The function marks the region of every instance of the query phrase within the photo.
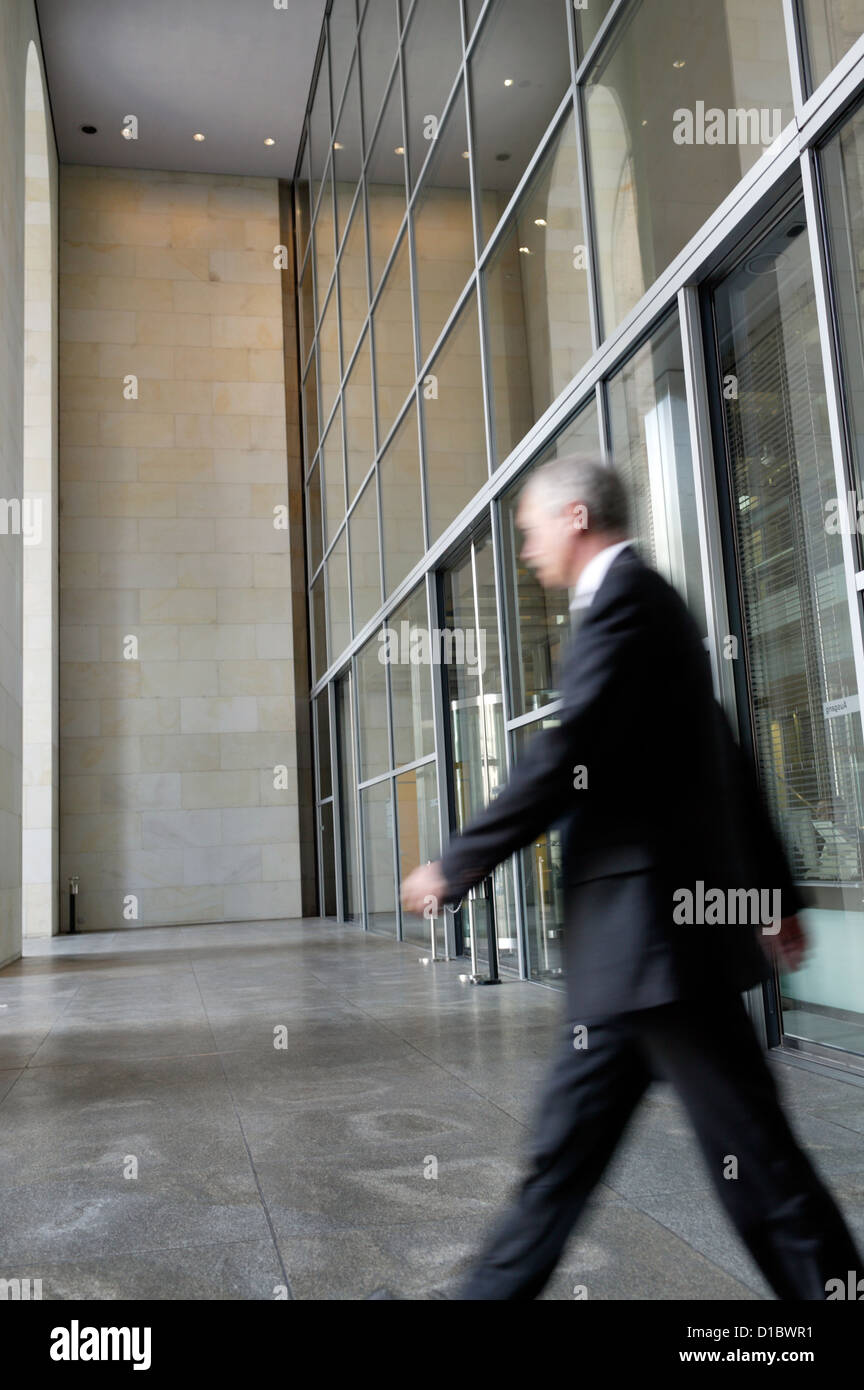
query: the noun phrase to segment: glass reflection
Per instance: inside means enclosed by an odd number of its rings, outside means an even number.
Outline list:
[[[352,512],[349,520],[351,555],[352,592],[355,630],[359,631],[374,615],[381,604],[380,555],[376,479],[372,476]]]
[[[468,63],[474,115],[474,146],[483,244],[488,240],[572,82],[565,6],[558,0],[496,0],[486,18],[477,44]]]
[[[348,376],[343,394],[348,476],[348,499],[350,504],[371,468],[374,456],[373,410],[371,362],[368,333],[364,337]]]
[[[502,562],[504,575],[509,642],[512,655],[509,665],[511,709],[515,717],[543,707],[558,698],[557,665],[562,647],[570,634],[569,595],[567,590],[553,590],[542,587],[528,568],[519,559],[523,539],[516,522],[520,495],[535,468],[552,459],[579,452],[601,455],[597,404],[592,401],[552,442],[501,499]]]
[[[735,0],[695,7],[690,0],[644,0],[628,10],[614,42],[604,47],[586,86],[585,110],[604,330],[607,336],[620,322],[793,117],[782,0],[751,0],[743,23]]]
[[[435,150],[413,210],[422,360],[427,358],[474,269],[474,243],[473,222],[464,102],[460,94],[437,138]]]
[[[405,159],[400,92],[398,80],[393,80],[367,168],[366,178],[373,295],[379,284],[392,249],[404,220],[406,210]]]
[[[434,764],[426,764],[403,774],[395,779],[398,819],[400,879],[404,878],[417,866],[440,856],[440,842],[438,812],[437,775]],[[402,913],[402,937],[431,947],[431,933],[429,920],[414,914]],[[436,920],[436,952],[442,952],[445,927],[443,913]]]
[[[385,439],[414,384],[416,374],[408,244],[408,237],[404,237],[392,264],[373,315],[375,362],[375,377],[377,401],[379,441]]]
[[[486,274],[486,300],[494,396],[496,460],[500,465],[582,367],[592,352],[585,242],[579,186],[576,133],[572,116],[567,114],[549,152],[507,228]]]
[[[432,650],[428,625],[425,586],[421,585],[387,620],[392,636],[388,665],[391,686],[394,752],[395,766],[405,766],[435,752],[434,721],[432,702]]]
[[[608,384],[613,460],[626,483],[631,504],[631,533],[638,541],[647,559],[676,586],[686,599],[702,633],[707,635],[707,626],[681,338],[676,311],[631,358]]]
[[[412,404],[387,449],[379,465],[383,530],[385,592],[389,595],[421,558],[425,548],[424,541],[417,414]]]
[[[422,390],[425,431],[427,495],[430,544],[437,539],[488,478],[485,419],[476,297],[472,294],[424,379]]]
[[[412,188],[417,181],[420,170],[438,133],[443,109],[458,73],[462,55],[461,25],[459,0],[435,0],[434,5],[421,1],[414,6],[404,41],[403,55],[406,95],[406,135],[409,181]]]

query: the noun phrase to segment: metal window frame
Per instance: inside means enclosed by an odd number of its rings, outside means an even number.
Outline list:
[[[551,439],[594,398],[604,452],[610,458],[610,424],[605,385],[653,328],[676,306],[682,343],[710,657],[716,693],[734,711],[734,689],[720,648],[729,624],[721,547],[699,286],[795,182],[803,185],[813,267],[838,490],[849,476],[840,368],[835,349],[829,270],[815,151],[833,125],[864,97],[864,35],[815,91],[808,91],[806,36],[799,0],[782,0],[795,115],[769,153],[756,162],[621,322],[601,337],[599,281],[584,110],[586,80],[622,32],[640,0],[614,0],[581,60],[577,54],[575,17],[566,3],[572,81],[490,237],[481,242],[470,66],[497,0],[484,0],[470,33],[465,0],[461,4],[462,60],[442,115],[442,126],[460,89],[465,103],[476,266],[424,362],[420,360],[421,343],[413,217],[415,201],[422,196],[433,150],[410,185],[405,154],[406,210],[378,284],[373,287],[368,171],[390,90],[398,70],[403,138],[407,119],[403,46],[418,0],[406,7],[403,20],[394,2],[397,39],[380,106],[367,139],[361,38],[369,9],[358,3],[354,54],[343,91],[338,96],[338,122],[356,61],[361,109],[363,168],[342,245],[334,246],[334,276],[353,217],[361,210],[366,234],[367,316],[340,381],[340,398],[363,342],[369,341],[374,459],[345,516],[347,529],[354,506],[375,474],[382,604],[311,688],[313,700],[344,671],[351,670],[352,750],[358,776],[360,736],[357,661],[359,652],[418,585],[424,584],[430,627],[440,626],[440,571],[485,521],[491,528],[497,616],[503,658],[507,660],[509,636],[503,617],[504,587],[500,498]],[[498,468],[494,469],[494,407],[483,274],[518,204],[545,154],[570,101],[576,126],[581,201],[588,250],[589,306],[593,351],[589,359]],[[417,411],[425,529],[426,525],[426,455],[423,414],[418,394],[424,370],[435,360],[475,287],[478,297],[489,479],[392,592],[386,594],[379,464],[409,409]],[[407,224],[416,372],[415,383],[386,437],[382,439],[378,419],[374,313]],[[436,751],[420,763],[436,762],[440,828],[443,843],[451,824],[443,683],[432,679]],[[864,690],[864,651],[859,594],[864,588],[864,571],[857,571],[849,537],[845,537],[844,562],[857,678]],[[555,713],[561,701],[513,717],[505,681],[505,748],[510,762],[517,730]],[[354,783],[360,904],[364,927],[368,922],[363,814],[360,792],[370,781]],[[315,250],[314,228],[322,193],[311,207],[311,157],[309,235],[297,272],[300,278]],[[527,978],[522,893],[516,892],[521,972]],[[392,764],[392,699],[387,677],[387,733],[392,769],[378,780],[396,779]],[[311,268],[316,334],[303,372],[317,355],[318,305],[317,275]],[[326,604],[326,561],[338,532],[309,583],[308,596],[323,567]],[[394,806],[394,873],[398,873],[398,815]],[[322,33],[316,70],[325,49],[329,92],[329,48]],[[343,461],[347,499],[347,434],[343,423]],[[309,149],[308,138],[301,145],[295,179]],[[314,85],[307,102],[306,129],[315,95]],[[333,833],[341,855],[341,833]],[[319,448],[329,421],[320,430]]]

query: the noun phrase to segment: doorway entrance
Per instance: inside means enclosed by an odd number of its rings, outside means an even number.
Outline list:
[[[487,529],[472,538],[467,550],[440,576],[439,595],[444,631],[452,635],[448,645],[448,658],[443,664],[453,830],[460,830],[490,801],[507,778],[506,732],[502,687],[501,657],[491,535]],[[500,972],[519,974],[519,942],[512,862],[497,866],[487,893],[481,885],[462,906],[456,921],[456,949],[458,954],[470,954],[472,933],[475,937],[478,969],[485,974],[489,967],[486,930],[489,912],[493,911]]]

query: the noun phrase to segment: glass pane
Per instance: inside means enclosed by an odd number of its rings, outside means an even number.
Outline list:
[[[445,627],[452,635],[444,666],[452,724],[456,826],[460,830],[489,800],[500,783],[507,779],[499,654],[491,543],[488,537],[476,549],[478,580],[476,599],[479,610],[479,624],[475,612],[475,590],[470,555],[454,570],[445,571],[444,595]]]
[[[406,132],[409,178],[412,188],[416,182],[421,168],[437,135],[444,105],[456,79],[462,56],[460,0],[435,0],[432,4],[421,1],[413,9],[404,41],[403,55],[406,95]]]
[[[639,541],[644,557],[677,587],[687,602],[704,636],[707,630],[682,347],[676,312],[635,353],[608,385],[613,460],[627,487],[631,508],[630,534]]]
[[[856,473],[858,498],[864,496],[864,343],[861,336],[864,317],[864,110],[859,110],[821,152],[821,164],[826,200],[834,289],[834,302],[840,333],[845,403],[853,449],[853,467]],[[857,522],[851,529],[861,568],[863,522]]]
[[[320,840],[322,861],[321,865],[323,890],[322,915],[326,917],[335,917],[337,911],[335,865],[335,849],[332,801],[319,807]]]
[[[451,730],[456,828],[461,829],[491,798],[507,776],[500,656],[491,540],[487,534],[457,567],[444,573],[444,619],[450,645],[443,658]],[[501,971],[517,967],[517,945],[512,868],[510,863],[498,866],[493,875],[493,899]],[[472,913],[478,929],[478,960],[482,972],[487,968],[485,941],[485,905],[472,909],[464,908],[460,915],[463,933],[470,938]]]
[[[317,731],[318,799],[323,800],[331,796],[332,789],[330,730],[328,695],[326,690],[315,700]]]
[[[387,714],[386,671],[384,661],[378,658],[385,651],[383,631],[362,648],[358,655],[356,668],[358,701],[360,780],[366,780],[389,770],[391,766],[388,737]]]
[[[349,520],[351,546],[352,591],[355,628],[358,632],[374,615],[381,605],[380,561],[376,480],[373,475],[358,501]]]
[[[356,41],[356,25],[357,21],[355,0],[334,0],[328,20],[328,35],[334,112],[338,110],[345,84],[349,65],[352,58]]]
[[[316,361],[314,351],[305,381],[303,394],[306,448],[306,459],[307,463],[313,459],[318,447],[319,439],[319,418]]]
[[[339,343],[338,306],[337,286],[335,281],[320,324],[318,350],[319,360],[322,425],[328,420],[338,395],[341,378],[341,359]]]
[[[494,397],[497,464],[503,461],[588,360],[592,351],[587,274],[587,261],[579,186],[577,141],[573,117],[568,114],[555,138],[553,145],[503,236],[486,275],[486,298]]]
[[[415,364],[408,247],[408,237],[404,237],[374,312],[374,333],[379,440],[385,439],[415,382]]]
[[[484,0],[465,0],[466,28],[466,36],[469,41],[476,27],[479,16],[483,6]]]
[[[302,262],[306,251],[311,223],[310,186],[309,179],[309,142],[307,137],[301,162],[301,173],[294,185],[294,198],[298,262]]]
[[[521,851],[524,886],[523,916],[530,978],[553,984],[562,981],[564,976],[564,953],[563,949],[564,909],[561,870],[561,839],[557,829],[549,828]],[[514,739],[516,762],[529,755],[531,741],[540,731],[556,727],[560,720],[553,716],[517,730]]]
[[[339,280],[344,362],[349,362],[359,336],[365,325],[368,309],[366,242],[363,200],[361,196],[356,203],[349,230],[339,262]]]
[[[424,379],[422,392],[425,430],[427,492],[430,544],[436,540],[487,480],[488,472],[479,333],[476,296],[472,295]]]
[[[368,0],[361,20],[360,47],[362,70],[364,132],[368,148],[394,62],[398,38],[398,19],[397,0]]]
[[[316,272],[316,291],[319,316],[325,304],[335,265],[335,234],[332,187],[332,173],[330,165],[328,166],[320,202],[313,230]]]
[[[387,780],[360,791],[360,798],[363,832],[367,921],[369,930],[397,936],[396,891],[394,868],[395,840],[391,782]]]
[[[299,316],[300,324],[301,356],[302,364],[305,365],[314,340],[315,326],[314,298],[313,293],[313,258],[309,256],[300,283],[300,288],[298,298],[300,312]]]
[[[337,407],[333,420],[321,449],[319,460],[321,470],[324,502],[325,544],[329,544],[341,525],[346,513],[343,448],[341,417],[341,407]]]
[[[367,168],[367,190],[373,295],[380,281],[386,264],[404,219],[406,207],[404,148],[399,83],[394,80]]]
[[[336,707],[338,754],[338,769],[340,793],[340,828],[342,843],[343,889],[343,906],[345,919],[355,918],[360,913],[359,872],[357,852],[356,769],[354,759],[353,732],[353,713],[351,703],[351,672],[336,682]]]
[[[782,0],[752,0],[743,15],[735,0],[694,7],[692,0],[645,0],[632,8],[618,40],[608,48],[586,84],[586,117],[604,329],[609,335],[793,117]]]
[[[340,244],[345,234],[357,185],[362,171],[363,155],[360,133],[361,126],[360,111],[360,87],[357,67],[355,62],[349,82],[333,145],[334,180],[336,203],[338,237]]]
[[[379,465],[383,529],[385,593],[390,594],[423,555],[424,549],[418,432],[416,412],[411,405]]]
[[[440,854],[440,843],[438,811],[437,774],[434,764],[429,764],[403,774],[396,779],[396,792],[398,816],[400,879],[404,879],[417,866],[438,858]],[[403,937],[431,947],[431,931],[429,922],[425,917],[405,912],[402,917]],[[443,951],[445,925],[443,911],[436,919],[436,954]]]
[[[312,623],[314,680],[320,680],[327,668],[326,617],[324,582],[323,570],[312,585]]]
[[[350,602],[346,533],[344,531],[331,551],[327,561],[328,595],[328,657],[330,666],[334,663],[349,644],[351,639]]]
[[[422,361],[427,358],[474,269],[474,245],[469,162],[465,155],[467,150],[464,102],[461,94],[437,140],[432,161],[426,172],[413,212],[418,288]]]
[[[864,30],[864,0],[802,0],[806,28],[811,90],[824,80],[840,60],[852,47]]]
[[[497,0],[487,17],[469,64],[474,117],[474,145],[483,243],[488,240],[572,81],[565,5],[559,0]]]
[[[581,60],[599,31],[601,25],[612,6],[614,0],[580,0],[579,4],[573,4],[578,56]]]
[[[343,395],[347,456],[349,505],[372,465],[374,456],[373,413],[371,367],[368,335],[366,334],[350,371]]]
[[[313,209],[316,204],[324,170],[329,156],[331,135],[331,120],[329,86],[329,66],[327,52],[325,47],[313,101],[309,123],[310,172],[311,177]]]
[[[308,479],[307,508],[307,535],[309,550],[310,571],[314,574],[321,562],[323,556],[322,535],[322,506],[319,468],[317,462]]]
[[[557,666],[562,646],[570,634],[569,596],[567,590],[543,589],[528,567],[520,563],[521,537],[516,520],[520,495],[535,467],[572,452],[601,454],[597,408],[593,400],[556,438],[501,499],[502,558],[511,659],[509,663],[510,691],[513,715],[518,716],[547,705],[558,697],[556,682]]]
[[[395,766],[403,766],[433,753],[435,749],[434,719],[432,701],[432,664],[437,654],[433,652],[428,626],[425,587],[421,585],[388,619],[388,665],[390,670]]]
[[[780,975],[784,1031],[795,1036],[864,1054],[864,922],[861,847],[864,822],[864,750],[839,529],[836,490],[808,236],[802,205],[798,205],[719,288],[715,300],[731,472],[731,488],[748,652],[755,741],[762,779],[800,880],[808,884],[813,907],[806,914],[814,949],[799,972]]]

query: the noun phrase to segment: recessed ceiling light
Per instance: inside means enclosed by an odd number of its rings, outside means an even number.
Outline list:
[[[203,142],[206,138],[204,134],[199,132],[194,134],[193,139],[197,142]]]
[[[271,137],[266,137],[264,140],[265,145],[269,146],[273,146],[275,144],[275,140]]]
[[[394,152],[395,154],[400,156],[404,154],[404,146],[395,147]]]
[[[540,217],[534,220],[536,225],[544,228],[547,224],[547,219]]]
[[[87,135],[92,135],[97,133],[97,126],[90,124],[85,124],[80,126],[81,132]]]
[[[504,82],[505,87],[509,87],[513,85],[513,78],[506,78]]]
[[[334,150],[339,150],[343,149],[343,143],[336,141],[334,141],[333,146]]]
[[[684,68],[686,60],[674,60],[673,63],[673,67],[677,69]]]
[[[530,249],[526,246],[520,246],[519,249],[520,254],[530,255],[531,253]]]

